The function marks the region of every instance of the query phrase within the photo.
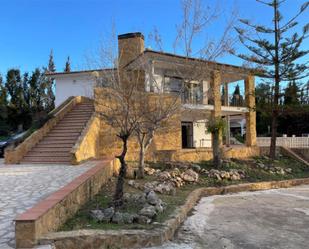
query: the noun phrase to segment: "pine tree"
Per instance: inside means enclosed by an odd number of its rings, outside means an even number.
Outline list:
[[[290,82],[289,83],[285,90],[284,99],[284,105],[299,105],[300,103],[300,99],[299,101],[300,96],[299,95],[299,91],[300,91],[298,86],[296,82],[294,81]]]
[[[48,69],[47,68],[48,72],[54,72],[56,71],[55,62],[54,64],[53,50],[51,50],[49,58]]]
[[[9,130],[9,127],[7,123],[7,91],[3,83],[3,79],[1,73],[0,76],[0,136],[3,135],[7,135]]]
[[[54,89],[54,79],[50,78],[51,77],[46,78],[45,75],[48,73],[55,72],[56,70],[56,69],[53,57],[53,50],[51,50],[49,61],[47,69],[45,68],[43,68],[45,80],[46,82],[46,96],[45,100],[46,104],[46,109],[48,112],[54,109],[55,105],[54,104],[55,97],[53,89]]]
[[[274,90],[272,112],[270,158],[275,159],[277,130],[277,121],[279,112],[280,84],[285,81],[301,79],[308,75],[308,65],[297,63],[298,59],[308,54],[308,51],[302,50],[301,46],[309,30],[309,24],[306,24],[303,28],[301,36],[295,32],[291,35],[292,30],[298,23],[295,19],[307,9],[309,2],[304,3],[294,17],[283,23],[283,18],[279,10],[284,1],[278,0],[265,1],[257,0],[259,2],[273,9],[273,26],[268,27],[251,23],[249,20],[241,19],[240,22],[246,26],[253,29],[258,34],[256,38],[247,35],[243,28],[237,27],[236,30],[238,33],[240,41],[251,53],[251,55],[243,54],[238,54],[238,56],[246,61],[257,64],[258,68],[263,69],[263,77],[274,80]]]
[[[71,71],[70,58],[68,55],[67,60],[65,66],[64,72],[70,72]]]
[[[243,104],[243,98],[240,93],[240,88],[238,84],[237,84],[234,90],[233,95],[231,101],[231,105],[234,106],[242,106]]]

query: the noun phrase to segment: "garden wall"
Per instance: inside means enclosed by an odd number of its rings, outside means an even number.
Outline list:
[[[147,159],[154,161],[178,161],[197,162],[211,160],[212,158],[212,149],[182,149],[180,150],[175,150],[157,151],[147,157]],[[236,147],[231,147],[223,149],[223,158],[249,158],[255,156],[260,156],[260,148],[258,147],[234,146]]]
[[[16,243],[16,248],[30,248],[36,245],[38,239],[43,235],[49,232],[56,231],[70,218],[90,199],[99,192],[101,188],[112,176],[117,165],[117,161],[114,159],[98,160],[95,166],[59,190],[55,192],[42,201],[37,204],[33,207],[20,215],[16,219],[15,229]]]

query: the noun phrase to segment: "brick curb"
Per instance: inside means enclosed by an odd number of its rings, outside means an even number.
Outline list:
[[[185,204],[176,209],[174,213],[170,216],[171,218],[163,223],[162,227],[150,230],[98,230],[88,229],[64,232],[60,232],[50,233],[38,239],[40,244],[53,244],[56,249],[77,249],[116,248],[137,248],[154,246],[158,246],[171,239],[172,239],[176,231],[184,221],[188,214],[201,198],[203,197],[215,195],[221,195],[246,191],[255,191],[282,188],[286,188],[300,185],[309,184],[309,178],[287,180],[241,184],[222,187],[199,188],[191,192],[187,198]]]

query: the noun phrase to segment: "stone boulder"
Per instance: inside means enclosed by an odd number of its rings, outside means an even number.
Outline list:
[[[140,214],[137,218],[137,223],[142,224],[147,224],[151,223],[151,219],[148,218],[148,217],[141,215]]]
[[[154,205],[160,204],[161,201],[155,192],[153,190],[151,191],[147,194],[146,199],[149,204]]]
[[[187,170],[181,174],[181,177],[184,181],[189,182],[197,182],[199,178],[199,177],[198,173],[197,173],[191,169],[189,169]]]
[[[124,224],[124,221],[123,214],[117,211],[118,212],[115,212],[112,218],[112,222],[118,224]]]
[[[145,174],[148,175],[153,175],[157,172],[156,171],[155,169],[149,167],[145,167],[144,170]]]
[[[99,222],[103,221],[104,217],[104,214],[102,210],[96,209],[98,210],[91,210],[90,212],[90,216],[95,220]]]
[[[157,177],[158,177],[158,180],[163,182],[168,180],[172,178],[172,177],[169,172],[165,171],[161,172],[160,172]]]
[[[154,191],[159,192],[157,193],[165,194],[174,195],[176,192],[176,190],[173,183],[169,181],[167,181],[162,183],[161,183],[157,185],[154,189]]]
[[[144,206],[139,212],[139,215],[144,216],[145,216],[151,219],[155,218],[155,217],[157,214],[156,208],[155,207],[150,205],[148,205]]]

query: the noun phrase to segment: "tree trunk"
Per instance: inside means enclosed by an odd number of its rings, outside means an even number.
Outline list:
[[[125,158],[127,151],[127,144],[128,136],[123,136],[121,138],[123,142],[122,154],[116,157],[119,159],[121,165],[118,177],[114,196],[113,200],[113,204],[115,208],[119,207],[123,205],[123,190],[125,175],[126,177],[127,165],[125,159]]]
[[[142,178],[140,179],[144,178],[144,168],[145,152],[145,148],[144,143],[141,143],[140,146],[139,161],[138,171],[137,178]]]
[[[276,155],[276,148],[277,128],[277,121],[279,110],[278,111],[279,90],[280,81],[279,70],[279,44],[278,46],[279,40],[279,32],[278,28],[279,24],[278,12],[277,7],[278,9],[278,4],[276,0],[274,2],[274,19],[275,39],[275,56],[274,60],[275,72],[275,81],[274,98],[272,114],[271,140],[270,151],[269,155],[271,159],[275,159]]]
[[[213,162],[215,167],[217,168],[221,168],[222,164],[222,158],[220,145],[219,138],[219,132],[213,132],[212,135],[212,142],[213,150],[212,148],[213,154]]]
[[[139,165],[137,174],[137,178],[144,178],[145,155],[146,152],[148,148],[152,141],[154,132],[150,132],[152,133],[148,134],[148,138],[146,135],[142,137],[139,137],[140,150],[139,157]]]

